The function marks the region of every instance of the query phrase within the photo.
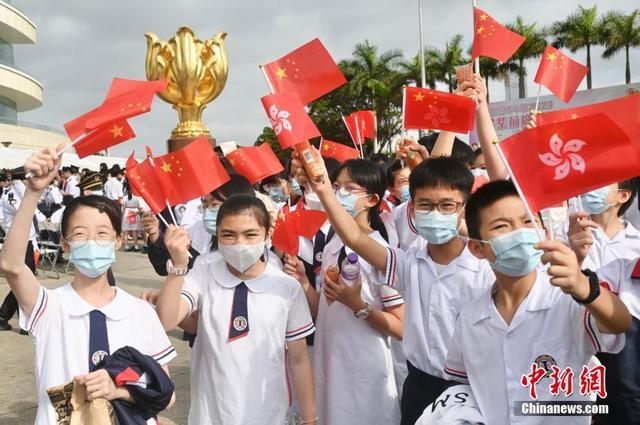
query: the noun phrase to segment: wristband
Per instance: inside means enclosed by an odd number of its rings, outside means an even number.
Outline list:
[[[572,295],[573,299],[577,302],[582,305],[586,305],[592,303],[601,293],[600,289],[599,280],[596,273],[588,269],[582,270],[583,274],[588,277],[590,287],[590,291],[588,296],[584,300],[580,300],[576,298],[576,297]]]
[[[316,416],[315,418],[308,420],[304,420],[300,423],[303,424],[311,424],[318,421],[320,419]]]

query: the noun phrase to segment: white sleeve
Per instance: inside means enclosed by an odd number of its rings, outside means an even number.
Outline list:
[[[63,199],[59,189],[57,187],[53,187],[51,191],[51,196],[53,203],[60,204],[62,203]]]
[[[464,354],[462,351],[461,340],[462,336],[461,323],[462,325],[460,314],[456,322],[455,329],[449,346],[446,360],[444,366],[444,372],[447,377],[453,380],[464,383],[468,383],[468,379],[464,362]]]
[[[145,309],[144,316],[146,324],[146,328],[144,333],[146,336],[144,354],[151,356],[161,365],[165,365],[170,361],[177,356],[176,350],[170,341],[166,333],[154,308],[150,305],[145,303],[144,308]]]
[[[206,281],[203,282],[203,270],[207,270],[208,263],[203,263],[197,267],[194,265],[185,277],[181,292],[181,297],[186,301],[189,306],[189,315],[200,309],[201,287],[201,283],[206,283]]]
[[[396,306],[404,304],[404,301],[402,297],[399,292],[392,288],[388,286],[384,285],[385,286],[378,286],[379,290],[380,297],[382,302],[383,308],[387,308]]]
[[[295,288],[293,290],[293,296],[290,302],[290,306],[287,319],[286,334],[286,341],[293,341],[304,338],[315,331],[315,327],[310,313],[308,304],[300,285],[296,282]]]
[[[19,326],[33,336],[37,336],[42,333],[46,333],[47,324],[50,322],[50,317],[55,309],[55,296],[51,296],[50,291],[40,286],[38,297],[31,314],[29,315],[23,310],[22,306],[19,306]]]
[[[625,337],[624,333],[618,334],[606,334],[601,332],[598,327],[596,320],[583,305],[578,304],[571,296],[565,295],[567,300],[569,312],[571,316],[571,325],[573,329],[573,336],[576,348],[584,354],[584,358],[587,359],[599,352],[613,353],[614,354],[621,351],[625,344]]]
[[[381,282],[385,285],[395,289],[400,293],[403,293],[405,287],[404,276],[404,270],[408,263],[409,257],[406,252],[400,249],[395,249],[387,246],[387,254],[386,269]]]

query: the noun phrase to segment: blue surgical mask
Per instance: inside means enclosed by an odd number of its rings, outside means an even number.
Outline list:
[[[102,241],[98,242],[94,240],[89,240],[82,246],[73,247],[73,242],[70,243],[70,252],[69,261],[73,263],[79,272],[90,278],[96,278],[107,272],[109,268],[115,260],[115,241]]]
[[[419,234],[430,243],[436,245],[441,245],[448,242],[458,235],[458,219],[459,215],[456,213],[446,215],[434,210],[430,212],[420,211],[415,211],[415,225]]]
[[[409,185],[405,185],[398,188],[398,189],[400,193],[400,201],[404,203],[405,202],[409,200],[410,196],[410,194]]]
[[[534,249],[534,245],[541,240],[536,230],[531,228],[520,228],[508,233],[500,235],[488,241],[481,241],[490,244],[493,251],[496,256],[496,261],[490,265],[494,270],[508,276],[515,277],[526,275],[535,269],[540,263],[540,259],[542,255],[542,251]]]
[[[300,196],[302,196],[302,190],[300,185],[298,181],[294,178],[291,181],[291,189],[294,194]]]
[[[204,209],[203,218],[203,222],[206,232],[212,235],[215,235],[217,230],[217,217],[219,208],[213,207],[208,207]]]
[[[288,196],[284,194],[282,186],[275,186],[269,188],[268,193],[271,199],[275,202],[286,202],[288,198]]]
[[[613,205],[606,202],[606,198],[609,192],[609,187],[604,187],[579,196],[584,210],[584,211],[590,214],[600,214],[605,212],[609,207]]]
[[[363,211],[364,209],[359,210],[355,211],[355,205],[357,201],[360,197],[366,197],[368,195],[359,196],[354,193],[348,195],[344,195],[339,192],[335,194],[338,201],[342,206],[352,217],[356,217],[359,213]]]

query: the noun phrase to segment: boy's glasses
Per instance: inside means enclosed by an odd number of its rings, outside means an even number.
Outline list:
[[[368,191],[366,189],[355,186],[345,185],[337,185],[333,184],[333,189],[336,195],[340,195],[346,197],[346,196],[350,196],[352,194],[362,193]]]
[[[448,215],[456,213],[459,209],[463,202],[453,201],[442,201],[437,203],[422,203],[418,206],[416,206],[416,210],[423,212],[430,213],[435,210],[443,214]]]

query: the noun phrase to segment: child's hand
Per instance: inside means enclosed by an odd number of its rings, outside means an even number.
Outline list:
[[[535,248],[545,251],[541,258],[542,264],[550,264],[547,273],[551,276],[550,283],[555,286],[559,287],[563,292],[573,295],[578,299],[584,299],[588,297],[589,293],[589,283],[587,278],[582,272],[575,254],[572,250],[559,241],[547,241],[536,243]]]
[[[569,224],[568,235],[570,247],[576,255],[579,263],[582,264],[587,256],[590,248],[593,244],[592,229],[597,229],[598,227],[596,223],[588,219],[589,215],[588,213],[582,211],[571,214],[569,217]]]
[[[25,173],[34,175],[27,181],[27,188],[35,192],[42,192],[51,183],[58,174],[62,159],[62,155],[57,155],[57,150],[62,148],[65,144],[61,144],[55,148],[46,148],[38,152],[33,153],[27,160],[24,166]]]
[[[454,93],[469,98],[471,98],[478,106],[480,102],[478,90],[477,90],[475,81],[464,81],[458,85]]]
[[[412,151],[417,153],[423,161],[429,158],[429,154],[426,148],[422,145],[418,143],[412,138],[408,137],[400,138],[396,141],[396,158],[407,162],[407,155],[408,151]]]
[[[478,107],[486,103],[488,94],[486,82],[480,75],[474,74],[474,85],[477,93],[478,103],[477,101]]]
[[[106,370],[104,369],[100,369],[85,375],[79,376],[74,378],[75,383],[86,386],[87,401],[95,400],[99,398],[103,398],[110,401],[121,398],[118,389]]]
[[[305,290],[310,283],[306,275],[304,264],[302,262],[298,257],[285,253],[284,256],[284,260],[283,271],[295,279],[300,282]]]
[[[350,309],[356,312],[362,309],[364,303],[361,298],[362,283],[360,278],[351,286],[345,284],[341,277],[338,277],[337,282],[331,278],[329,274],[325,272],[324,281],[324,286],[323,290],[328,300],[337,301],[341,303]]]
[[[526,128],[529,129],[536,128],[537,126],[536,115],[538,114],[536,111],[532,110],[530,112],[529,120],[528,120]]]
[[[155,243],[159,236],[159,221],[153,212],[149,211],[145,211],[142,215],[141,226],[144,232],[148,234],[148,243]]]
[[[318,150],[314,146],[310,146],[315,159],[320,162],[323,172],[321,176],[311,179],[304,168],[302,160],[297,152],[292,152],[291,173],[304,188],[309,188],[314,192],[318,193],[331,190],[331,183],[323,160]]]
[[[166,230],[164,238],[165,245],[170,255],[174,267],[178,268],[187,267],[189,258],[188,256],[189,252],[188,250],[191,243],[187,231],[184,229],[171,224]]]

